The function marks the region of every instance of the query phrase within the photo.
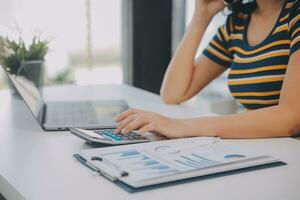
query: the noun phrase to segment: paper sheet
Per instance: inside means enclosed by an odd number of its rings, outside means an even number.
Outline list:
[[[99,155],[108,161],[131,174],[131,179],[137,182],[140,181],[149,180],[160,177],[202,169],[210,167],[243,160],[255,157],[257,156],[254,154],[248,153],[239,149],[232,148],[215,138],[211,138],[204,140],[200,140],[184,144],[179,144],[173,143],[169,144],[145,145],[145,146],[133,149],[121,150]]]

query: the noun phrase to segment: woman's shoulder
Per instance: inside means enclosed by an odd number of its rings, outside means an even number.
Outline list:
[[[286,2],[286,7],[287,11],[290,15],[290,19],[292,17],[296,17],[294,16],[299,15],[300,4],[300,0],[288,0],[287,4]]]
[[[286,12],[289,17],[288,18],[289,30],[291,30],[291,28],[296,24],[299,28],[299,24],[300,23],[295,23],[299,21],[300,17],[300,0],[288,0],[288,2],[286,4]]]
[[[294,11],[298,9],[300,4],[300,0],[287,0],[286,7],[288,9],[291,11]]]
[[[286,4],[286,10],[287,22],[286,20],[282,20],[284,21],[283,23],[287,24],[288,34],[290,38],[289,39],[291,40],[290,49],[290,55],[292,55],[292,53],[300,49],[300,5],[300,0],[289,0]]]

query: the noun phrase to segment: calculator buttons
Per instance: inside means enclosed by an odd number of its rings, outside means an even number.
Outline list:
[[[118,133],[114,133],[115,129],[103,129],[105,130],[101,130],[93,131],[96,133],[100,135],[106,139],[117,142],[125,141],[129,141],[129,142],[133,140],[148,140],[147,138],[143,136],[136,132],[131,132],[127,134]]]
[[[117,141],[121,141],[123,139],[119,137],[112,133],[108,132],[105,132],[102,134],[104,138],[105,136],[108,140],[109,139]]]

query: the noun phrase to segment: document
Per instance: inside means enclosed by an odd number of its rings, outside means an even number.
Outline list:
[[[189,138],[151,142],[147,143],[103,148],[96,149],[84,150],[73,156],[83,164],[94,170],[96,173],[105,177],[129,192],[140,191],[145,190],[149,185],[148,189],[154,188],[150,186],[160,187],[165,183],[175,184],[181,180],[191,180],[194,178],[215,174],[219,174],[242,169],[252,169],[258,166],[276,166],[285,164],[277,158],[245,149],[234,145],[228,141],[212,137],[196,137]]]
[[[182,143],[161,143],[149,145],[139,145],[138,147],[104,153],[100,154],[99,156],[116,167],[121,168],[130,174],[135,174],[131,178],[131,180],[137,182],[160,178],[203,169],[215,166],[217,166],[252,158],[258,158],[255,154],[246,152],[238,148],[234,148],[220,142],[219,138],[203,138],[200,140],[191,140],[190,142]]]

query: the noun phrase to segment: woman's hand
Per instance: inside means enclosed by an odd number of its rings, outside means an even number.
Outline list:
[[[147,132],[151,132],[158,133],[165,136],[169,138],[178,138],[187,137],[186,133],[188,132],[187,128],[183,120],[169,118],[156,113],[143,111],[136,109],[130,109],[120,114],[116,119],[117,124],[118,122],[118,126],[114,133],[120,133],[126,134],[133,130],[137,130],[141,134]]]
[[[195,11],[194,16],[198,17],[199,16],[204,17],[211,18],[219,12],[225,8],[225,5],[223,0],[195,0]]]

